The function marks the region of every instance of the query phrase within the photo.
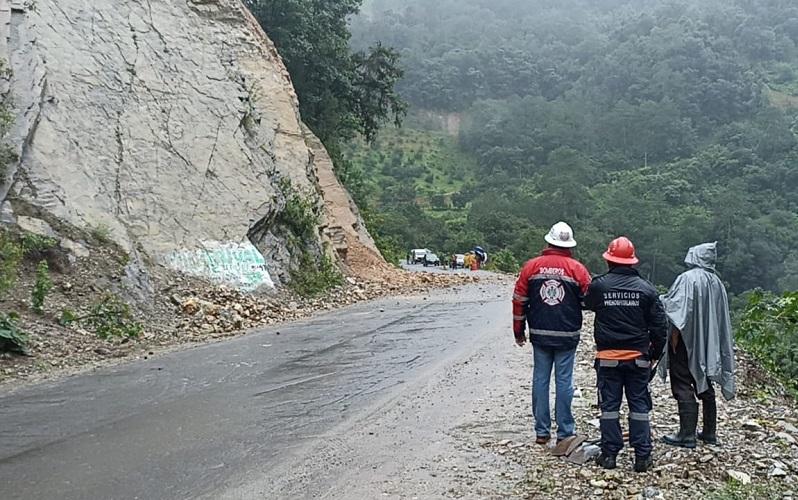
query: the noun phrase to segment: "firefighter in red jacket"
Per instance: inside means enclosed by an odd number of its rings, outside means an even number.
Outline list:
[[[547,444],[551,437],[551,422],[549,398],[549,391],[552,368],[555,374],[555,413],[558,442],[575,434],[575,424],[571,408],[574,390],[573,373],[576,349],[579,343],[582,324],[582,314],[581,301],[591,281],[590,274],[583,264],[572,258],[571,249],[577,245],[571,227],[563,222],[556,223],[545,237],[548,246],[540,256],[526,263],[516,284],[513,300],[514,332],[516,344],[522,347],[526,342],[526,323],[530,328],[529,339],[533,347],[534,359],[532,394],[537,444]]]

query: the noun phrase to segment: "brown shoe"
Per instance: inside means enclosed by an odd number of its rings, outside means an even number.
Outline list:
[[[551,436],[537,436],[535,443],[541,445],[546,445],[551,440]]]

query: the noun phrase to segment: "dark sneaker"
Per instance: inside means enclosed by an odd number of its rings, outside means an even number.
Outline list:
[[[641,473],[649,471],[653,466],[653,459],[650,455],[645,457],[636,456],[634,464],[634,472]]]
[[[612,455],[607,455],[602,452],[596,459],[597,463],[603,468],[608,470],[616,468],[616,456]]]
[[[544,445],[548,444],[552,437],[548,436],[538,436],[537,435],[535,443],[540,445]]]

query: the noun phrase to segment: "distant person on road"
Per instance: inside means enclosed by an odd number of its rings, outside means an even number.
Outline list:
[[[513,301],[514,336],[517,346],[524,346],[526,342],[526,323],[530,330],[529,339],[533,347],[534,359],[532,393],[536,438],[537,444],[547,444],[551,438],[550,393],[550,380],[553,367],[555,376],[555,416],[557,424],[557,441],[575,435],[575,424],[571,407],[574,392],[573,373],[576,349],[579,343],[583,317],[581,305],[582,298],[587,291],[591,278],[585,266],[572,257],[571,249],[577,246],[571,227],[562,221],[553,226],[545,238],[548,246],[541,255],[525,263],[515,287]]]
[[[474,250],[477,266],[478,269],[482,269],[487,261],[487,254],[483,248],[477,245]]]
[[[659,372],[664,380],[669,370],[673,396],[677,400],[680,425],[679,433],[663,437],[664,443],[687,448],[695,448],[698,416],[698,405],[696,397],[703,403],[703,432],[698,434],[698,438],[709,444],[717,444],[717,408],[713,382],[720,384],[724,398],[729,401],[735,397],[735,364],[732,333],[727,294],[724,285],[715,272],[715,265],[717,254],[717,243],[706,243],[689,249],[685,262],[689,269],[676,278],[668,293],[662,297],[671,332],[665,356],[659,366]]]
[[[475,258],[474,253],[470,252],[465,255],[464,264],[466,269],[468,269],[473,270],[473,269],[475,262]]]
[[[594,279],[585,300],[586,308],[595,311],[594,334],[597,352],[595,364],[600,407],[601,453],[597,461],[604,469],[615,469],[617,455],[624,446],[619,414],[624,393],[629,407],[629,441],[635,452],[634,471],[646,472],[653,467],[651,434],[649,421],[652,404],[649,387],[652,376],[652,362],[660,358],[665,346],[667,331],[667,320],[655,287],[640,276],[634,266],[639,263],[634,246],[628,238],[620,237],[610,243],[609,248],[603,255],[609,266],[607,273]]]

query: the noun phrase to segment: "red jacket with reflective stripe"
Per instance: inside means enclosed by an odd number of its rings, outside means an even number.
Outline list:
[[[540,256],[529,261],[523,268],[515,287],[513,306],[514,334],[519,338],[524,337],[525,323],[530,325],[530,341],[537,346],[557,350],[565,350],[577,348],[582,322],[582,297],[586,294],[591,281],[590,275],[585,266],[571,256],[570,250],[558,248],[547,248]]]

